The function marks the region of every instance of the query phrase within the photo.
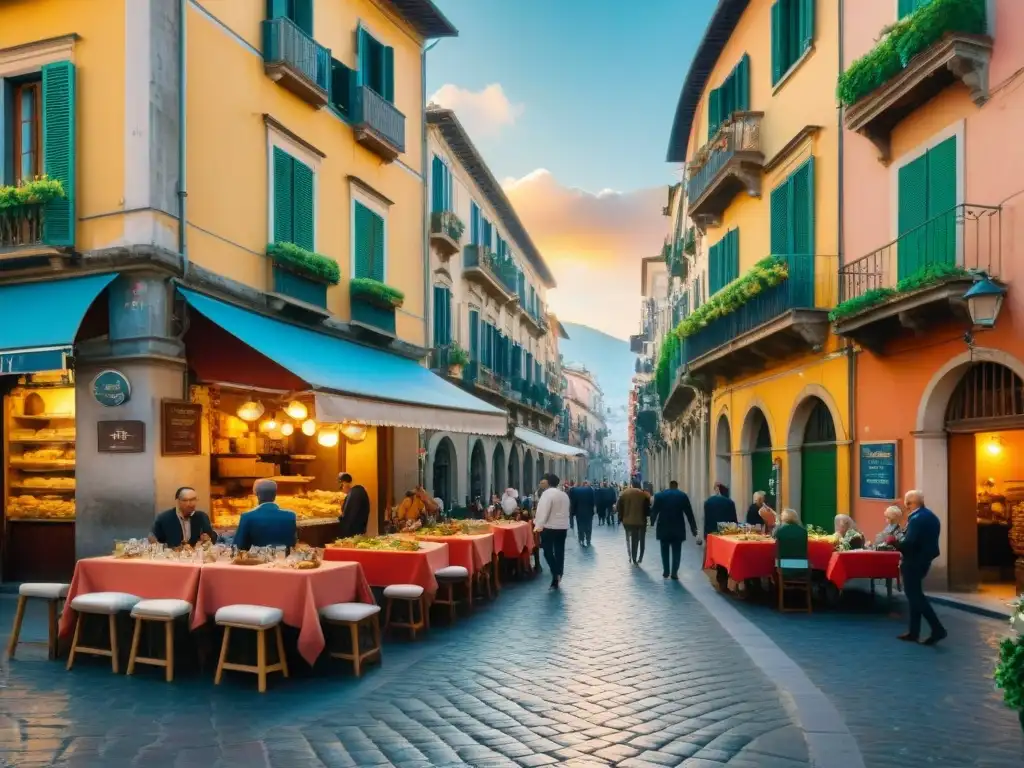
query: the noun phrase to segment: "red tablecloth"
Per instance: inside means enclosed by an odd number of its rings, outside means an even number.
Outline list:
[[[491,529],[494,533],[494,551],[502,554],[507,558],[517,559],[526,554],[532,553],[534,546],[533,523],[524,521],[509,523],[491,524]]]
[[[722,567],[726,569],[731,579],[738,582],[748,579],[765,578],[772,576],[775,572],[776,546],[774,541],[743,541],[730,536],[708,535],[705,545],[705,568]],[[835,548],[830,542],[809,540],[809,559],[812,569],[826,571]]]
[[[447,536],[423,536],[417,537],[422,541],[443,543],[448,545],[449,564],[465,567],[471,574],[475,574],[491,563],[495,547],[495,535],[491,533]]]
[[[221,607],[233,604],[253,604],[279,608],[284,612],[284,624],[299,628],[298,651],[311,666],[326,646],[318,612],[320,608],[333,603],[350,602],[375,603],[374,598],[360,566],[355,563],[323,562],[320,568],[309,570],[278,568],[270,564],[258,566],[240,566],[224,562],[203,565],[192,623],[193,628],[200,626]]]
[[[125,592],[146,599],[181,599],[195,604],[202,566],[198,563],[188,563],[143,559],[126,559],[107,556],[79,560],[76,565],[66,602],[69,609],[63,611],[59,626],[59,635],[66,635],[73,629],[76,613],[70,609],[71,602],[77,595],[98,592]]]
[[[900,553],[895,551],[854,550],[850,551],[833,553],[826,569],[826,576],[838,589],[843,589],[846,582],[852,579],[899,579]]]
[[[325,550],[324,559],[330,561],[346,561],[357,562],[361,564],[367,580],[372,587],[385,587],[395,584],[415,584],[423,587],[426,592],[432,595],[439,589],[433,572],[449,565],[449,546],[445,543],[425,541],[420,544],[420,550],[412,552],[356,549],[328,546]]]

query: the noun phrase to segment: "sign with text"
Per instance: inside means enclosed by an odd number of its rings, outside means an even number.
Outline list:
[[[98,453],[141,453],[145,451],[145,423],[141,421],[129,420],[119,420],[115,421],[101,421],[97,423]]]
[[[863,499],[882,501],[894,501],[898,499],[898,443],[893,441],[861,442],[859,446],[859,496]]]
[[[162,401],[161,414],[162,454],[166,456],[181,456],[198,455],[202,454],[201,430],[203,405],[179,401],[166,401]]]
[[[118,371],[109,369],[101,372],[94,378],[92,386],[93,396],[99,404],[105,407],[117,407],[129,401],[131,394],[130,382],[125,375]]]

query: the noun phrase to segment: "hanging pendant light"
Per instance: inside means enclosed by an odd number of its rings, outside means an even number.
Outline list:
[[[236,414],[241,420],[252,423],[257,421],[265,414],[265,408],[261,403],[254,401],[247,401],[237,408]]]
[[[341,429],[342,434],[351,442],[356,443],[362,442],[366,438],[367,432],[366,426],[352,423],[346,423]]]
[[[280,433],[286,437],[291,436],[294,432],[295,427],[292,423],[288,422],[282,424],[280,428]]]
[[[271,418],[261,423],[259,427],[261,432],[268,433],[278,430],[278,424],[276,420],[272,417]]]
[[[328,448],[333,448],[339,444],[340,438],[338,430],[333,428],[329,429],[321,429],[317,435],[317,441],[319,445]]]
[[[311,437],[316,434],[317,426],[316,422],[312,419],[307,419],[302,423],[301,428],[302,433],[307,436]]]
[[[305,404],[297,400],[290,401],[285,410],[289,417],[297,421],[303,421],[308,415],[308,410]]]

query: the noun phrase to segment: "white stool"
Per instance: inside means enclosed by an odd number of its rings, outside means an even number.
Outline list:
[[[215,684],[220,685],[224,669],[258,674],[258,691],[263,694],[266,690],[266,673],[280,671],[286,679],[289,676],[280,625],[283,618],[283,611],[272,607],[242,604],[223,606],[215,613],[215,623],[225,629],[218,664],[215,675]],[[226,662],[231,628],[257,631],[257,666],[253,666]],[[268,666],[266,656],[266,632],[269,628],[275,630],[278,660],[275,664]]]
[[[116,674],[119,670],[119,655],[117,639],[116,617],[118,613],[132,609],[142,599],[135,595],[119,592],[96,592],[77,596],[70,602],[70,608],[77,613],[76,624],[66,670],[72,669],[76,653],[83,653],[92,655],[107,656],[111,658],[112,671]],[[107,615],[110,640],[110,648],[93,648],[78,645],[80,632],[86,614]]]
[[[410,584],[397,584],[387,586],[382,593],[387,601],[385,621],[385,630],[392,627],[409,629],[413,639],[416,639],[417,631],[429,627],[429,622],[426,605],[425,592],[422,586]],[[391,618],[393,606],[396,601],[406,603],[408,611],[408,622],[393,622]],[[419,608],[419,619],[416,618],[416,608],[417,604]]]
[[[133,675],[136,663],[165,667],[165,678],[167,682],[173,681],[174,659],[174,623],[177,618],[191,613],[192,605],[189,601],[177,599],[140,600],[131,610],[131,615],[135,620],[132,643],[127,671],[127,675]],[[137,656],[143,621],[160,622],[164,624],[166,656],[164,659]]]
[[[48,656],[51,660],[57,657],[58,627],[57,629],[58,606],[67,596],[69,585],[64,583],[22,583],[19,588],[19,595],[14,624],[7,651],[9,657],[13,659],[18,643],[26,606],[29,599],[42,599],[48,601]]]
[[[374,658],[381,660],[381,637],[379,620],[380,606],[362,603],[337,603],[320,608],[319,615],[325,623],[349,627],[352,647],[352,653],[330,652],[331,657],[352,661],[355,677],[361,676],[362,664],[367,659]],[[360,628],[365,625],[370,625],[373,637],[373,647],[363,653],[360,647]]]
[[[465,585],[468,603],[472,605],[472,586],[469,579],[469,570],[462,566],[448,566],[435,571],[434,575],[439,584],[440,593],[435,599],[435,605],[448,606],[450,621],[454,622],[457,615],[457,607],[460,601],[455,598],[455,586]]]

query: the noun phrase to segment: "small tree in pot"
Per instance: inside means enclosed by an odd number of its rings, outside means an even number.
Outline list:
[[[468,353],[456,342],[452,342],[448,349],[448,373],[451,378],[460,378],[464,367],[470,362]]]

